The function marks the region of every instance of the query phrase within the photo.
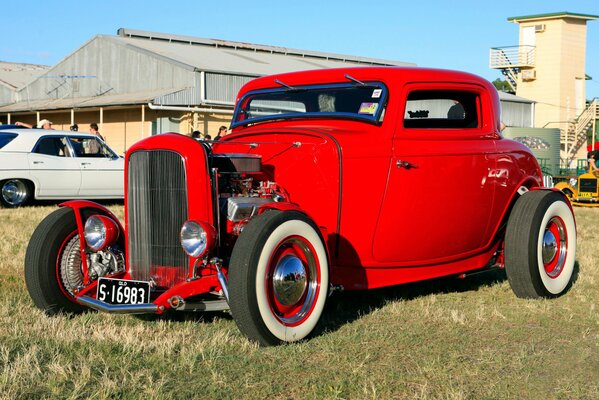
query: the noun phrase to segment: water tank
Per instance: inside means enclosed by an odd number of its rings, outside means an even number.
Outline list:
[[[508,127],[502,133],[505,138],[512,139],[517,141],[529,147],[541,166],[544,174],[558,175],[560,166],[560,130],[557,128],[530,128]]]

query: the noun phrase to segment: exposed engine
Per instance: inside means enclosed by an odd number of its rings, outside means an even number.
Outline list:
[[[123,253],[120,250],[114,249],[115,250],[108,249],[89,254],[88,271],[90,279],[94,280],[107,275],[125,271],[125,262]]]
[[[251,218],[257,214],[260,207],[266,204],[274,202],[288,201],[289,197],[285,190],[275,182],[271,181],[261,169],[261,159],[259,155],[237,154],[212,154],[212,161],[213,167],[218,169],[218,197],[221,225],[227,233],[238,236],[245,225]],[[221,223],[226,221],[226,225]]]

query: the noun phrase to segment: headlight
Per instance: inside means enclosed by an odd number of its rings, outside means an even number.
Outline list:
[[[184,223],[181,230],[180,235],[181,244],[184,251],[190,256],[195,258],[200,257],[205,254],[212,245],[214,241],[215,233],[211,225],[201,222],[190,220]]]
[[[87,219],[84,229],[84,236],[88,246],[93,251],[99,251],[115,243],[118,236],[119,230],[115,222],[111,218],[100,215],[93,215]]]

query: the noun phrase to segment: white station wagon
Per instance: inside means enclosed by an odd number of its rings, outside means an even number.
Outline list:
[[[0,202],[6,207],[17,207],[25,204],[32,199],[121,199],[124,194],[124,160],[96,136],[88,133],[71,132],[52,130],[24,129],[2,129],[0,133]]]

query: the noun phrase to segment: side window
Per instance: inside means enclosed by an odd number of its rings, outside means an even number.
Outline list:
[[[70,137],[70,140],[75,153],[75,157],[98,158],[110,158],[115,156],[108,147],[107,147],[100,141],[96,138],[82,137]]]
[[[67,155],[66,139],[63,137],[45,137],[40,140],[37,145],[33,152],[34,153],[47,155],[51,156],[66,157]]]
[[[7,145],[9,143],[15,138],[17,137],[17,134],[9,133],[0,133],[0,149]]]
[[[480,102],[478,94],[471,92],[446,90],[442,91],[434,90],[420,90],[409,93],[407,100],[404,117],[404,128],[411,128],[456,129],[478,128],[480,124],[479,106]]]

